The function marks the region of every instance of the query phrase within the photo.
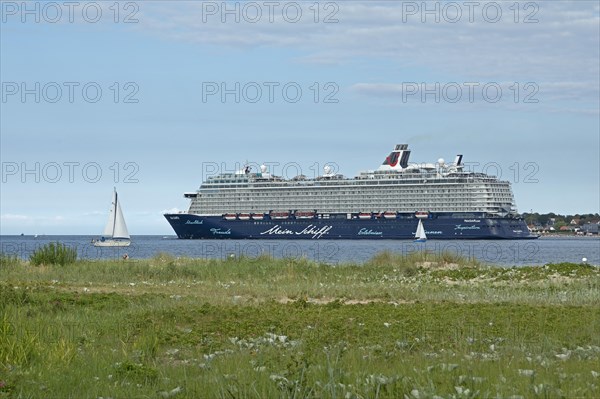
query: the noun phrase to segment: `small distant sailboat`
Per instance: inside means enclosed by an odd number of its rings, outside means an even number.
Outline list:
[[[423,224],[421,219],[419,219],[417,230],[415,234],[415,238],[414,242],[426,242],[427,238]]]
[[[92,242],[95,247],[122,247],[129,246],[131,242],[130,238],[124,218],[122,209],[119,202],[117,193],[115,188],[113,195],[113,198],[109,212],[109,218],[103,233],[100,239],[94,240]]]

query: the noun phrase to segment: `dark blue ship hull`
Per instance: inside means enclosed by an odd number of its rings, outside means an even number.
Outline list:
[[[267,214],[263,220],[228,220],[220,216],[203,216],[191,214],[164,214],[180,239],[413,239],[419,220],[413,215],[400,215],[392,220],[381,217],[373,217],[369,219],[359,219],[355,214],[348,218],[347,214],[331,215],[327,218],[294,219],[293,216],[284,220],[271,219]],[[456,214],[431,214],[423,222],[428,239],[533,239],[538,237],[530,233],[528,227],[522,219],[481,217],[470,215],[461,218]]]

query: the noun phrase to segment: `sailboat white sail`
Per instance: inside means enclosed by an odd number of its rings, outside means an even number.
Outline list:
[[[421,219],[420,218],[418,224],[417,229],[415,235],[415,242],[426,242],[427,238],[423,224]]]
[[[103,236],[98,240],[93,241],[94,246],[130,246],[130,236],[128,232],[123,213],[118,197],[118,195],[115,188],[113,194],[113,198],[111,203],[111,207],[109,211],[108,220],[103,232]]]

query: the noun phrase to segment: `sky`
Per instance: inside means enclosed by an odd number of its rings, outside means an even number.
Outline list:
[[[118,191],[130,234],[174,234],[162,214],[189,207],[182,193],[194,191],[212,174],[265,163],[273,174],[291,177],[301,173],[314,178],[327,165],[348,177],[379,166],[396,144],[409,143],[411,162],[451,161],[459,153],[470,170],[492,174],[511,182],[519,212],[600,213],[600,7],[598,1],[420,2],[405,1],[213,2],[173,1],[20,2],[1,1],[0,46],[0,153],[2,169],[0,196],[0,234],[102,234],[114,186]]]

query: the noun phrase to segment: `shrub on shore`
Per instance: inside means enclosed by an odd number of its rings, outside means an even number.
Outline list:
[[[77,259],[77,254],[76,250],[58,242],[56,243],[49,243],[37,249],[30,255],[30,263],[36,266],[53,264],[56,265],[65,265],[74,263]]]

